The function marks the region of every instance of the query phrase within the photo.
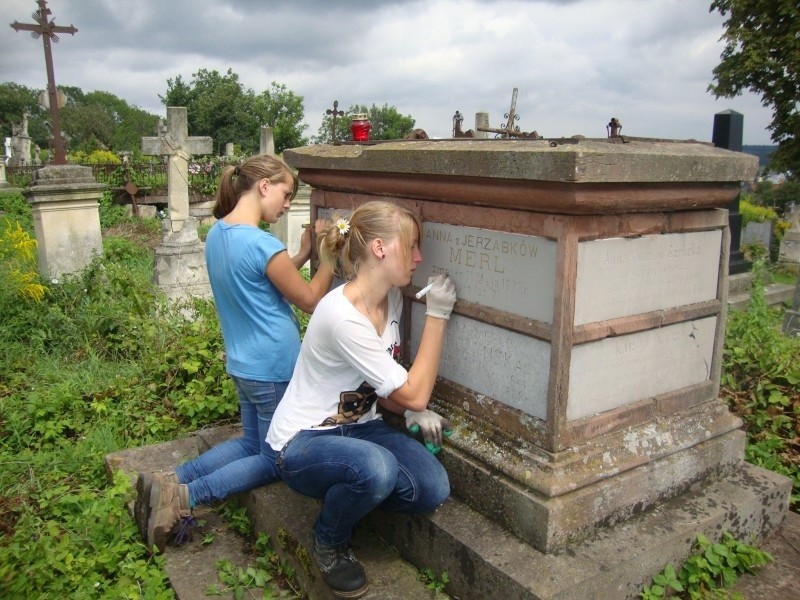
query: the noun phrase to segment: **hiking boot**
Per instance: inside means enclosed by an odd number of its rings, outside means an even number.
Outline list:
[[[162,483],[179,483],[177,476],[174,471],[158,471],[138,474],[136,486],[137,494],[134,504],[134,518],[143,539],[147,539],[147,525],[150,514],[149,505],[150,498],[153,481],[158,481],[159,485]]]
[[[150,548],[154,545],[163,553],[172,529],[182,519],[188,526],[193,521],[191,508],[189,502],[189,493],[188,486],[184,484],[164,483],[154,480],[152,485],[149,505],[150,509],[147,530],[147,543]]]
[[[323,580],[331,589],[334,595],[341,598],[359,598],[368,591],[369,587],[363,568],[353,554],[351,548],[336,548],[322,545],[317,541],[315,536],[312,549],[312,554],[318,567],[321,572]]]

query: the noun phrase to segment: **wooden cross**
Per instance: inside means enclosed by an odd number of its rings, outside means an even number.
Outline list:
[[[31,35],[35,39],[42,35],[43,41],[48,83],[48,93],[51,118],[54,154],[52,163],[56,165],[66,165],[66,155],[61,134],[59,112],[57,87],[55,81],[51,47],[51,38],[54,44],[60,40],[56,33],[67,33],[74,35],[78,30],[72,25],[67,27],[54,25],[54,20],[47,20],[51,12],[46,5],[46,0],[38,0],[39,10],[33,13],[32,17],[37,24],[21,24],[16,21],[9,25],[17,31],[31,31]]]
[[[332,116],[332,143],[336,144],[337,141],[336,136],[336,121],[338,116],[342,116],[346,113],[343,111],[338,111],[338,100],[334,100],[333,109],[327,109],[326,114]]]
[[[213,150],[213,140],[210,136],[188,137],[188,112],[186,107],[167,107],[167,126],[160,126],[159,137],[142,137],[142,154],[148,155],[168,156],[168,193],[169,215],[172,232],[180,231],[189,215],[188,164],[191,155],[203,155],[211,154]]]

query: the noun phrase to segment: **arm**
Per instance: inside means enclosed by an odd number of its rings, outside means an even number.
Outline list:
[[[448,320],[456,299],[455,286],[449,277],[439,277],[427,297],[426,319],[416,357],[408,373],[407,382],[390,394],[388,399],[397,407],[414,411],[422,411],[426,408],[436,380]],[[387,405],[390,411],[394,409]]]
[[[303,311],[309,313],[313,312],[318,302],[330,289],[333,279],[333,272],[328,266],[321,264],[311,281],[306,282],[289,256],[287,252],[277,252],[267,264],[265,274],[287,300]]]

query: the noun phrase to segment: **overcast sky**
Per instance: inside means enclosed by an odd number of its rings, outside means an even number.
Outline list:
[[[281,0],[49,0],[56,25],[77,27],[75,36],[64,34],[53,48],[57,84],[80,87],[84,92],[104,90],[156,115],[166,114],[158,94],[165,95],[168,79],[180,75],[188,82],[199,69],[234,70],[245,87],[261,94],[274,80],[304,98],[306,136],[316,135],[323,113],[337,99],[341,110],[354,104],[395,106],[401,114],[411,115],[430,137],[450,137],[455,110],[465,115],[463,129],[474,128],[474,113],[488,111],[492,127],[500,127],[508,111],[514,86],[518,88],[519,128],[552,138],[576,134],[604,138],[610,117],[621,120],[623,135],[711,141],[714,114],[728,108],[744,114],[744,144],[772,144],[766,127],[772,116],[755,95],[716,100],[707,90],[722,50],[722,16],[708,11],[711,0]],[[8,81],[34,88],[47,88],[42,41],[10,28],[11,22],[32,23],[31,15],[37,8],[36,0],[0,0],[4,22],[0,35],[0,82]]]

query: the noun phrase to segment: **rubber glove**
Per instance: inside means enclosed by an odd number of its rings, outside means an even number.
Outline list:
[[[426,300],[427,309],[425,314],[442,319],[449,319],[454,305],[457,299],[454,282],[445,273],[428,279],[428,283],[436,282],[427,295]]]
[[[449,420],[441,416],[432,410],[427,409],[419,412],[408,410],[404,413],[407,428],[413,435],[422,430],[422,435],[426,447],[431,453],[436,454],[441,450],[443,440],[443,436],[449,438],[452,433],[452,428]]]

